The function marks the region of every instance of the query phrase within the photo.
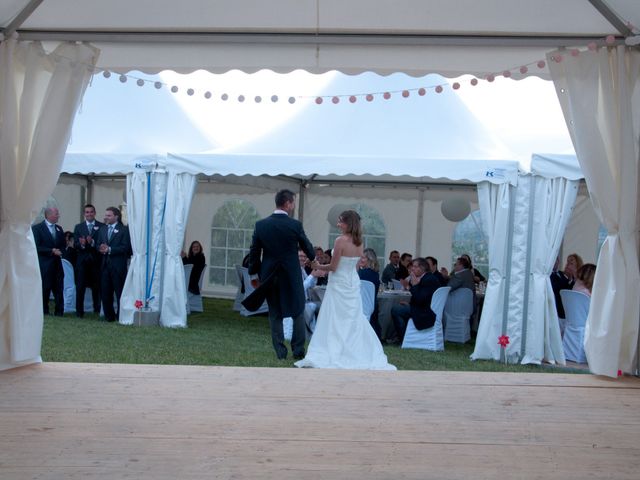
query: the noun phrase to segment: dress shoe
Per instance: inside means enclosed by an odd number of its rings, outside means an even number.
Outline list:
[[[296,360],[300,360],[305,358],[305,352],[303,351],[302,353],[298,353],[293,355],[293,358]]]

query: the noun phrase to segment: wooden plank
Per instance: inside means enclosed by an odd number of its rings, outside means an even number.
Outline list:
[[[390,372],[127,365],[47,364],[0,372],[0,478],[327,478],[487,478],[502,475],[511,478],[636,478],[640,462],[640,381],[634,378],[608,379],[587,375],[450,372]]]

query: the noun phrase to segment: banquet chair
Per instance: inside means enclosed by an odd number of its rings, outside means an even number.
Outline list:
[[[61,259],[64,274],[63,285],[64,313],[72,313],[76,311],[76,296],[74,270],[72,265],[67,259]],[[91,306],[89,311],[93,311],[93,306]]]
[[[363,304],[363,312],[367,320],[370,321],[372,315],[375,308],[375,287],[373,283],[369,281],[365,280],[360,280],[362,304]]]
[[[249,276],[247,267],[240,267],[242,271],[243,279],[245,287],[244,299],[255,290],[251,284],[250,276]],[[258,310],[252,312],[246,309],[243,305],[239,313],[243,316],[250,316],[269,312],[268,311],[268,306],[266,300]]]
[[[191,273],[193,268],[193,264],[185,264],[184,266],[183,264],[185,279],[185,287],[187,300],[186,303],[186,308],[187,314],[191,314],[190,305],[188,294],[188,286]]]
[[[440,287],[434,292],[431,303],[431,310],[436,314],[436,320],[434,326],[430,328],[422,330],[417,330],[412,319],[409,319],[401,348],[409,348],[422,349],[434,351],[444,351],[444,344],[442,322],[443,313],[449,292],[451,287]]]
[[[193,294],[187,290],[188,310],[192,312],[203,312],[203,302],[201,294]],[[198,283],[198,287],[200,292],[202,291],[202,286],[204,275],[208,266],[205,264],[203,269],[201,272]],[[188,279],[187,284],[188,286]]]
[[[456,343],[465,343],[470,340],[470,318],[473,313],[474,307],[474,299],[473,290],[466,288],[459,288],[449,293],[445,305],[443,313],[444,333],[444,340]]]
[[[232,309],[235,311],[240,312],[242,307],[241,303],[244,298],[243,286],[242,265],[235,265],[236,272],[237,276],[238,284],[236,295]]]
[[[583,293],[570,290],[560,290],[561,297],[565,312],[565,327],[563,339],[563,347],[566,359],[578,363],[587,363],[586,356],[584,350],[584,331],[587,317],[589,312],[590,298]]]

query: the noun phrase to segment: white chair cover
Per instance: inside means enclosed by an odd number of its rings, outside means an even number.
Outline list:
[[[465,343],[470,340],[470,318],[473,313],[474,305],[474,299],[473,290],[466,288],[459,288],[449,293],[444,309],[443,315],[445,328],[444,329],[444,340],[456,343]]]
[[[251,284],[250,277],[248,273],[248,269],[245,267],[240,267],[242,272],[245,288],[244,299],[255,290],[254,289]],[[268,306],[266,300],[261,307],[257,310],[253,312],[249,311],[243,306],[242,307],[240,313],[243,316],[250,316],[262,313],[268,312]]]
[[[233,307],[232,307],[234,311],[240,312],[242,308],[241,302],[244,298],[244,294],[242,291],[243,280],[242,271],[243,266],[239,265],[235,265],[236,272],[238,280],[238,287],[236,292],[236,296],[234,302]]]
[[[369,320],[375,308],[375,287],[373,283],[365,280],[361,280],[361,294],[363,306],[363,312],[368,321]]]
[[[61,259],[64,275],[63,287],[64,309],[64,313],[72,313],[76,311],[75,307],[76,299],[75,280],[73,267],[69,261],[65,259]],[[93,307],[88,311],[93,311]]]
[[[184,271],[185,285],[185,289],[188,288],[188,285],[191,273],[193,268],[193,264],[185,264],[184,266],[183,264]],[[186,307],[187,315],[191,313],[190,307],[188,299],[188,290],[185,294],[186,298],[187,297]]]
[[[565,311],[565,328],[563,340],[563,346],[566,359],[578,363],[587,363],[584,347],[584,335],[586,322],[589,312],[590,302],[590,298],[586,295],[580,292],[569,290],[561,290],[560,293]]]
[[[201,294],[194,294],[188,291],[187,292],[188,301],[187,310],[189,312],[203,312],[203,302]],[[202,291],[202,286],[204,275],[207,269],[207,265],[206,264],[201,272],[198,283],[199,291]],[[188,285],[188,276],[186,279]]]
[[[402,348],[412,348],[429,350],[434,351],[444,351],[444,344],[442,322],[443,313],[449,292],[451,287],[440,287],[434,292],[431,303],[431,308],[436,316],[436,322],[432,328],[421,330],[417,330],[412,319],[409,319],[402,346]]]

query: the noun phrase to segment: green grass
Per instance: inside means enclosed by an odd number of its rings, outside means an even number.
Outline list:
[[[293,367],[292,355],[285,361],[277,361],[271,343],[268,321],[265,316],[243,317],[232,310],[232,301],[220,299],[205,299],[205,313],[193,314],[188,317],[188,328],[135,327],[106,322],[95,315],[86,314],[84,320],[68,314],[64,317],[45,316],[42,351],[43,361],[68,362],[190,365],[246,366],[251,367]],[[491,361],[471,361],[469,357],[473,350],[473,343],[463,345],[446,343],[444,352],[431,352],[420,350],[404,350],[396,346],[384,346],[389,362],[404,370],[499,371],[521,372],[578,372],[572,369],[511,365],[506,365]]]

